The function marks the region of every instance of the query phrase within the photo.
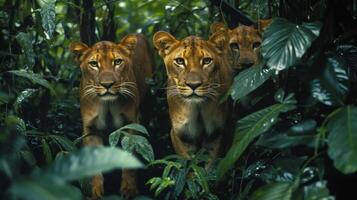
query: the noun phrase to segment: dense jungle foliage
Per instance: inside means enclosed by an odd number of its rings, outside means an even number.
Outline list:
[[[357,0],[153,0],[0,0],[0,62],[0,199],[45,199],[82,199],[90,194],[89,177],[100,172],[106,172],[105,199],[121,199],[119,188],[120,176],[115,174],[122,168],[141,168],[139,175],[141,196],[136,199],[221,199],[286,200],[351,199],[347,195],[357,180]],[[73,41],[81,41],[89,45],[101,40],[119,41],[128,33],[144,33],[152,47],[152,35],[159,30],[168,31],[180,39],[192,34],[208,38],[210,25],[214,22],[225,22],[231,29],[240,24],[253,25],[258,19],[274,18],[272,24],[265,30],[261,47],[263,61],[258,65],[244,70],[235,76],[233,85],[223,101],[231,101],[234,105],[233,142],[227,153],[208,169],[203,166],[208,159],[204,150],[198,152],[192,160],[184,160],[174,154],[169,136],[170,126],[165,92],[166,74],[162,60],[153,49],[156,65],[155,76],[146,82],[150,85],[150,95],[142,106],[142,123],[128,125],[108,135],[108,145],[117,147],[82,148],[82,130],[78,92],[80,70],[69,50],[69,44]],[[127,134],[128,129],[135,129],[139,134],[134,136]]]

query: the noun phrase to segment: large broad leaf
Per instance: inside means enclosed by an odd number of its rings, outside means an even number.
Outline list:
[[[67,156],[59,157],[47,171],[49,174],[54,175],[61,178],[65,180],[75,180],[90,176],[117,168],[139,168],[143,166],[138,160],[129,153],[120,149],[112,147],[85,147],[76,153],[72,153]]]
[[[55,94],[55,92],[53,88],[50,83],[39,74],[34,73],[33,71],[27,70],[10,70],[12,71],[8,71],[8,72],[16,75],[22,77],[26,78],[33,82],[33,83],[38,84],[50,90],[52,94]]]
[[[340,59],[340,60],[344,61],[344,63],[348,69],[349,76],[351,80],[356,81],[357,81],[357,46],[349,45],[341,45],[337,47],[337,55]]]
[[[342,172],[346,174],[349,173],[353,173],[357,171],[357,111],[357,107],[353,106],[346,106],[341,109],[336,113],[332,117],[328,122],[327,127],[326,127],[329,133],[328,138],[328,154],[331,159],[333,159],[335,167]]]
[[[343,105],[344,98],[348,92],[349,82],[349,77],[346,69],[341,59],[334,55],[330,54],[327,59],[326,64],[327,64],[323,73],[319,78],[312,80],[311,84],[311,88],[312,96],[318,100],[326,105],[333,106],[339,105]]]
[[[251,199],[254,200],[291,200],[292,194],[294,190],[294,186],[292,183],[282,182],[278,182],[276,183],[272,183],[264,186],[260,188],[255,191],[254,192]]]
[[[151,145],[145,137],[137,135],[132,135],[128,134],[124,136],[121,142],[122,148],[127,151],[134,153],[137,153],[143,157],[146,161],[150,162],[154,160],[154,153]]]
[[[80,190],[77,188],[56,177],[51,176],[40,173],[35,173],[30,177],[17,180],[13,183],[10,189],[12,195],[19,199],[28,200],[59,200],[57,199],[66,200],[81,200],[82,196]]]
[[[15,109],[18,111],[22,103],[26,101],[35,94],[38,90],[39,89],[33,89],[30,88],[23,90],[17,97],[14,104]]]
[[[32,68],[35,63],[35,54],[33,48],[32,41],[33,43],[33,38],[31,34],[30,33],[26,33],[20,32],[16,37],[17,42],[19,43],[22,49],[23,54],[24,52],[24,57],[26,61],[24,64],[26,68]]]
[[[293,65],[302,57],[305,52],[310,46],[312,42],[318,35],[321,27],[321,23],[305,23],[301,25],[297,25],[289,22],[288,20],[280,18],[275,18],[270,26],[266,29],[264,33],[264,37],[262,45],[261,50],[263,56],[267,61],[267,66],[272,69],[278,70],[282,70],[288,67]]]
[[[44,32],[46,36],[47,39],[51,39],[56,27],[55,20],[56,15],[55,8],[55,0],[48,0],[42,7],[40,12],[42,20],[42,27],[43,27],[45,31]]]
[[[218,166],[218,177],[219,179],[223,178],[224,174],[231,168],[248,146],[256,137],[260,135],[266,131],[274,124],[275,124],[278,118],[279,114],[295,108],[294,105],[288,104],[276,104],[274,105],[249,115],[238,121],[236,125],[235,132],[234,140],[232,146],[228,152],[223,160],[221,160]]]
[[[265,82],[272,75],[273,71],[274,70],[264,69],[263,70],[264,64],[259,64],[261,65],[254,66],[243,71],[237,75],[234,79],[234,81],[230,91],[230,94],[235,101],[240,99],[248,94],[253,91]]]

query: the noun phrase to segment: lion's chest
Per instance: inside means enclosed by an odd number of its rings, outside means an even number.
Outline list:
[[[93,124],[97,130],[102,131],[112,131],[117,129],[123,126],[125,122],[125,116],[121,113],[119,108],[113,107],[109,106],[111,105],[102,105],[98,108],[97,113],[97,115],[94,119]]]
[[[189,140],[196,140],[200,138],[203,139],[207,138],[211,136],[219,129],[223,126],[223,122],[219,117],[215,116],[207,116],[201,109],[197,108],[191,108],[189,111],[184,114],[175,117],[175,119],[173,122],[173,127],[175,130],[175,132],[177,132],[183,137]]]

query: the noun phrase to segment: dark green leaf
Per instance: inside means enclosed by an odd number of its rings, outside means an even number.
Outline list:
[[[284,69],[293,65],[302,57],[305,52],[310,46],[312,42],[319,34],[321,23],[305,23],[301,25],[297,25],[292,23],[285,19],[281,18],[275,18],[270,26],[266,29],[264,33],[264,37],[262,45],[261,50],[263,56],[267,61],[267,66],[272,69],[279,71]]]
[[[207,179],[206,180],[207,175],[204,169],[203,168],[196,165],[193,165],[192,167],[198,180],[198,181],[203,189],[204,191],[202,192],[206,192],[209,193],[209,188],[208,184]]]
[[[304,200],[334,200],[335,198],[329,194],[329,191],[326,184],[328,182],[324,181],[319,181],[306,186],[305,185],[303,190],[304,192]]]
[[[137,153],[143,157],[146,161],[150,162],[154,160],[154,153],[151,145],[145,137],[137,135],[133,135],[127,134],[129,135],[125,135],[122,140],[121,143],[123,149],[130,152]]]
[[[3,91],[0,91],[0,105],[8,103],[12,97],[7,93]]]
[[[119,129],[124,130],[126,130],[127,129],[136,131],[140,133],[142,133],[148,136],[149,136],[149,134],[145,127],[140,124],[138,124],[132,123],[134,124],[129,124],[124,126]]]
[[[24,64],[26,68],[30,68],[31,69],[35,63],[35,54],[33,48],[32,41],[33,43],[33,38],[31,34],[32,33],[26,33],[20,32],[17,36],[16,34],[16,39],[17,41],[20,45],[24,54],[25,60],[26,60]]]
[[[56,159],[52,166],[46,172],[61,178],[65,180],[75,180],[90,176],[117,168],[139,168],[143,166],[138,160],[129,153],[117,148],[111,147],[84,147],[84,148],[75,153],[70,154],[67,156],[60,157],[59,159]]]
[[[30,177],[17,180],[13,183],[10,189],[11,193],[16,197],[20,199],[27,200],[56,200],[60,199],[65,200],[81,200],[82,198],[80,190],[73,186],[56,177],[53,177],[39,173],[40,174],[35,174]]]
[[[26,126],[24,121],[20,118],[16,116],[10,115],[11,116],[7,116],[5,120],[5,125],[9,127],[15,127],[17,131],[22,132],[20,133],[24,133],[26,130]]]
[[[57,135],[50,135],[50,138],[54,140],[57,143],[66,151],[71,152],[76,150],[77,149],[73,142],[66,137],[65,136]]]
[[[293,191],[293,187],[294,188],[292,183],[280,182],[276,182],[278,183],[272,183],[264,186],[260,188],[255,191],[254,192],[251,199],[254,200],[291,200]]]
[[[247,69],[238,74],[234,79],[234,81],[230,91],[230,94],[235,101],[240,99],[248,94],[253,91],[261,85],[267,80],[269,79],[273,72],[273,70],[263,69],[264,65],[265,64],[259,64],[261,65],[254,66]]]
[[[314,79],[311,83],[311,88],[312,96],[318,100],[326,105],[330,106],[339,105],[343,105],[344,98],[348,92],[349,84],[349,79],[348,74],[344,65],[342,61],[334,55],[330,55],[327,59],[327,65],[321,77]]]
[[[218,168],[218,178],[221,179],[226,172],[231,168],[251,142],[258,136],[269,129],[272,125],[276,123],[279,114],[288,110],[294,108],[294,106],[289,104],[276,104],[274,105],[249,115],[241,119],[237,122],[235,130],[235,134],[232,146],[229,150],[224,159],[219,163]]]
[[[45,79],[44,79],[42,75],[34,73],[33,71],[27,70],[11,70],[13,71],[8,71],[8,72],[16,75],[22,77],[26,78],[33,82],[33,83],[38,84],[48,89],[49,89],[52,94],[55,94],[55,90],[54,90],[49,82]]]
[[[47,39],[51,39],[55,30],[56,26],[55,21],[56,16],[55,7],[55,0],[50,0],[45,3],[41,9],[40,14],[41,12],[42,24],[43,29],[44,27],[46,37]]]
[[[332,116],[328,123],[326,127],[329,133],[328,138],[328,155],[334,162],[335,167],[342,172],[346,174],[349,173],[353,173],[357,171],[357,122],[357,107],[353,106],[345,106]]]
[[[43,139],[41,140],[42,146],[42,147],[45,158],[47,164],[51,163],[53,159],[52,158],[52,153],[50,147],[45,139]]]
[[[267,134],[263,134],[255,144],[261,146],[268,148],[274,149],[277,148],[277,149],[290,148],[299,145],[305,145],[309,147],[314,147],[315,143],[316,135],[309,134],[293,135],[282,133],[271,131],[273,132],[271,132]]]

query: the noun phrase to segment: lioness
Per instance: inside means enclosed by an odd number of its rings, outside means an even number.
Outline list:
[[[261,58],[260,51],[260,47],[262,40],[262,33],[271,22],[271,18],[266,20],[259,20],[256,26],[250,26],[240,25],[233,29],[226,28],[224,24],[219,22],[211,25],[211,33],[214,34],[215,32],[224,30],[228,32],[229,38],[229,48],[231,51],[231,64],[235,72],[239,71],[239,70],[247,68],[251,66],[259,63]]]
[[[139,105],[147,88],[144,82],[144,78],[151,76],[153,68],[153,62],[149,52],[147,42],[143,35],[137,34],[135,35],[129,35],[122,39],[119,44],[107,41],[102,41],[97,43],[90,47],[83,43],[79,42],[73,42],[70,47],[71,51],[75,54],[81,68],[80,93],[80,106],[83,123],[83,133],[85,134],[84,145],[103,145],[103,138],[107,138],[108,134],[112,131],[121,127],[127,123],[139,123]],[[121,184],[121,193],[126,198],[130,198],[138,193],[134,171],[123,170]],[[103,195],[103,176],[99,174],[93,177],[92,182],[92,198],[97,199]]]
[[[167,93],[167,97],[172,128],[170,134],[174,149],[180,155],[188,159],[191,157],[189,153],[197,150],[201,147],[208,148],[210,155],[210,162],[214,159],[219,151],[227,117],[228,108],[226,103],[219,104],[220,97],[225,94],[231,85],[232,80],[231,71],[228,60],[224,57],[223,50],[228,45],[226,35],[223,31],[216,33],[207,41],[195,36],[189,36],[182,40],[178,40],[169,33],[160,31],[154,34],[153,39],[154,45],[163,59],[165,64],[168,78]]]

